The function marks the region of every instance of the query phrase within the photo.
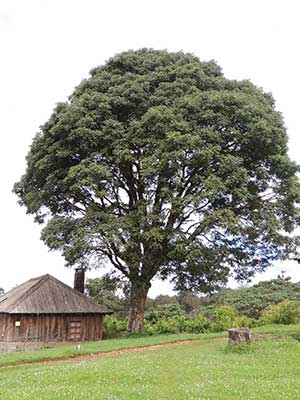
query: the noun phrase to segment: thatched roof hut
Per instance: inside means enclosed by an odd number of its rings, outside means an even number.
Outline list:
[[[0,297],[0,341],[13,342],[36,341],[93,340],[98,340],[102,338],[103,316],[112,312],[106,308],[98,304],[88,297],[76,290],[66,285],[52,276],[47,274],[30,280],[12,289],[12,290]]]

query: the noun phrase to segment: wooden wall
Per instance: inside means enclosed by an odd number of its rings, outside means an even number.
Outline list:
[[[87,314],[61,315],[24,315],[0,314],[0,341],[66,341],[73,340],[77,341],[88,340],[97,340],[102,339],[103,321],[103,315]]]

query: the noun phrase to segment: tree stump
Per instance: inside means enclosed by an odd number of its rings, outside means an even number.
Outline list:
[[[251,342],[251,332],[249,328],[243,328],[235,329],[237,328],[233,328],[228,330],[229,340],[229,344],[240,345],[246,344],[250,344]]]

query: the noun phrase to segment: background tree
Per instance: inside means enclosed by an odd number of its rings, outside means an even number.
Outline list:
[[[86,283],[86,288],[87,294],[95,300],[95,301],[105,305],[108,308],[113,311],[115,316],[116,315],[120,318],[125,318],[126,315],[128,315],[129,308],[128,297],[128,282],[124,281],[121,277],[113,273],[106,273],[100,278],[88,279]]]
[[[92,70],[89,78],[81,82],[67,102],[58,104],[49,120],[43,125],[33,141],[27,160],[27,170],[14,189],[28,212],[34,214],[37,222],[46,224],[42,232],[42,240],[52,249],[61,251],[69,266],[78,265],[84,267],[109,262],[129,280],[131,288],[128,332],[140,332],[143,328],[144,305],[153,277],[171,278],[178,290],[189,289],[206,293],[226,283],[229,275],[244,280],[269,266],[273,260],[283,258],[294,249],[295,241],[290,235],[298,221],[299,185],[296,175],[300,168],[287,157],[287,137],[281,115],[276,111],[273,98],[247,81],[226,80],[216,62],[203,62],[189,54],[142,49],[117,55],[105,64]]]
[[[181,291],[180,293],[179,291],[177,298],[179,303],[182,307],[184,310],[186,314],[192,313],[196,313],[199,309],[203,302],[203,298],[198,297],[196,294],[191,291]]]
[[[151,306],[154,307],[161,306],[159,305],[173,304],[178,303],[177,296],[164,295],[160,294],[153,299],[147,299],[147,302],[151,300],[152,302]]]
[[[261,316],[264,309],[269,306],[275,305],[287,300],[292,301],[300,301],[300,282],[296,283],[291,282],[289,277],[285,278],[280,277],[269,281],[263,281],[253,286],[247,288],[233,289],[227,289],[202,299],[202,305],[201,310],[205,312],[205,314],[210,315],[214,313],[215,308],[224,305],[232,306],[239,314],[258,319]]]

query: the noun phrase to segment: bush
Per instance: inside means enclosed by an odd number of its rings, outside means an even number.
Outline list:
[[[212,325],[211,321],[201,314],[197,314],[193,319],[186,320],[185,326],[185,330],[183,331],[190,333],[208,333],[212,331]]]
[[[183,310],[179,304],[173,303],[175,304],[165,304],[157,306],[157,308],[148,310],[145,315],[145,320],[151,323],[153,323],[157,322],[162,319],[170,319],[178,317],[179,318],[184,316]]]
[[[152,324],[145,320],[144,323],[144,333],[147,335],[153,335],[157,333],[155,329],[155,325]]]
[[[211,332],[211,322],[206,317],[200,314],[195,317],[191,319],[189,319],[183,316],[172,318],[163,318],[159,320],[154,323],[149,323],[149,321],[145,321],[145,331],[149,334],[154,334],[181,333],[185,332],[190,333],[200,333]]]
[[[259,321],[263,324],[272,324],[270,323],[279,324],[296,324],[300,322],[300,301],[291,301],[287,300],[275,305],[271,305],[267,307],[264,311]]]
[[[215,309],[214,316],[215,324],[216,324],[214,329],[218,331],[221,331],[229,329],[233,327],[234,327],[234,322],[236,318],[236,312],[234,308],[230,306],[225,305]]]
[[[127,323],[128,323],[127,319],[122,320],[118,320],[118,319],[112,316],[107,316],[104,318],[103,331],[103,337],[104,339],[113,338],[126,335],[127,333]]]
[[[147,312],[144,324],[145,329],[144,334],[148,335],[159,334],[193,333],[197,334],[201,333],[220,332],[235,327],[244,327],[251,328],[265,324],[293,324],[300,323],[300,301],[285,301],[276,305],[268,306],[259,321],[243,315],[238,317],[234,308],[225,304],[215,309],[211,319],[200,313],[192,317],[186,317],[179,304],[172,304],[160,305],[155,309]],[[120,320],[113,316],[107,316],[104,320],[104,330],[103,334],[104,338],[112,338],[127,335],[127,319]]]
[[[162,319],[160,320],[153,326],[155,333],[162,334],[179,333],[179,328],[176,319],[172,319],[168,318],[170,319]]]
[[[235,327],[240,328],[244,327],[245,328],[253,328],[259,325],[259,321],[252,318],[250,318],[246,316],[239,316],[235,318],[233,325]]]

